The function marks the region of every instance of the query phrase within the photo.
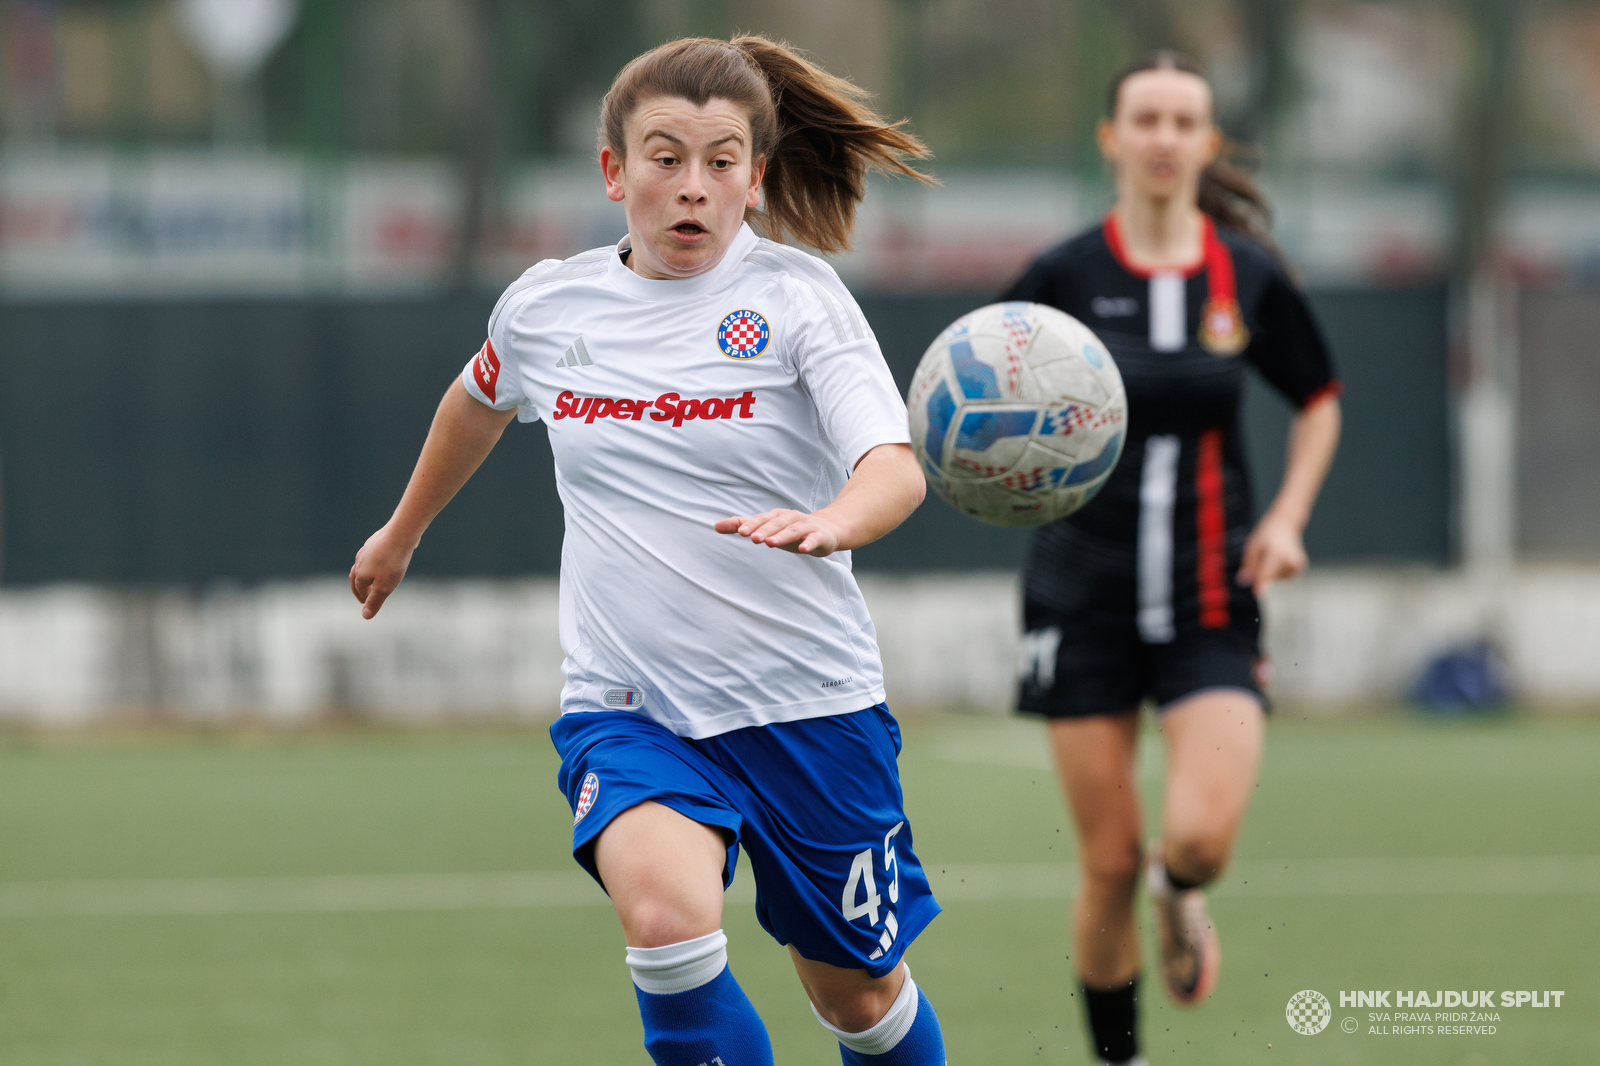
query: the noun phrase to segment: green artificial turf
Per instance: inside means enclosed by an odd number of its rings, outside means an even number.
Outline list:
[[[0,1062],[8,1066],[406,1066],[410,1064],[647,1063],[617,925],[599,892],[575,876],[565,848],[571,815],[554,786],[556,760],[542,729],[444,733],[345,732],[316,735],[172,734],[0,739]],[[1232,870],[1212,897],[1226,960],[1218,992],[1201,1010],[1173,1010],[1148,980],[1144,1030],[1151,1063],[1481,1064],[1586,1062],[1600,1044],[1600,818],[1600,722],[1426,721],[1398,714],[1345,722],[1303,720],[1290,709],[1274,719],[1261,783]],[[908,719],[901,768],[918,849],[947,908],[907,956],[943,1021],[952,1064],[1089,1062],[1072,976],[1065,912],[1073,845],[1036,725],[998,717]],[[743,870],[726,914],[734,970],[769,1024],[780,1064],[836,1064],[838,1051],[812,1018],[783,952],[756,925]],[[1374,1035],[1369,1010],[1338,1006],[1339,990],[1477,990],[1564,990],[1561,1008],[1499,1008],[1495,1035]],[[1314,1037],[1295,1034],[1284,1018],[1289,996],[1313,988],[1333,1000],[1332,1025]],[[1162,760],[1153,732],[1141,767],[1154,806]]]

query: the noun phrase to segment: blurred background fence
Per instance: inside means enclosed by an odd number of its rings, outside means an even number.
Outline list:
[[[924,346],[956,315],[990,300],[1037,251],[1101,217],[1111,192],[1092,140],[1109,76],[1130,55],[1157,44],[1190,50],[1211,73],[1222,123],[1275,199],[1280,241],[1303,275],[1346,379],[1347,436],[1307,539],[1317,570],[1269,603],[1268,630],[1283,695],[1326,706],[1399,695],[1432,654],[1463,641],[1497,643],[1531,698],[1588,701],[1600,695],[1600,472],[1600,362],[1600,4],[1551,0],[983,0],[132,0],[2,0],[0,63],[0,717],[84,719],[131,708],[186,714],[315,714],[327,709],[548,713],[557,692],[552,603],[562,524],[542,428],[517,426],[427,536],[406,593],[364,628],[338,586],[356,548],[394,506],[442,388],[479,344],[496,292],[533,261],[615,241],[626,228],[594,174],[594,121],[599,98],[623,61],[668,36],[747,29],[787,38],[872,90],[934,147],[939,188],[873,184],[853,251],[837,258],[903,386]],[[1006,700],[1017,626],[1013,576],[1027,537],[974,524],[932,500],[895,536],[858,553],[899,699],[1000,707]],[[1288,414],[1275,396],[1252,389],[1246,415],[1258,507],[1277,484]]]

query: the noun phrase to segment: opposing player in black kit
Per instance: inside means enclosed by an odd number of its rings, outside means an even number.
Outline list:
[[[1156,907],[1164,981],[1175,1002],[1194,1005],[1208,996],[1218,976],[1221,950],[1201,891],[1225,866],[1257,777],[1266,707],[1257,597],[1267,582],[1296,576],[1307,564],[1301,534],[1336,447],[1340,427],[1339,386],[1312,315],[1267,237],[1265,202],[1246,175],[1215,162],[1223,140],[1211,122],[1211,89],[1188,60],[1159,52],[1127,68],[1114,82],[1098,142],[1116,174],[1117,202],[1102,224],[1042,254],[1003,297],[1057,306],[1094,330],[1117,360],[1130,400],[1128,436],[1120,463],[1102,492],[1081,511],[1037,531],[1025,573],[1025,651],[1019,710],[1048,718],[1055,762],[1076,824],[1083,876],[1074,911],[1075,954],[1096,1052],[1109,1064],[1139,1061],[1136,1007],[1141,954],[1132,906],[1142,868]],[[1240,394],[1247,365],[1296,405],[1284,482],[1255,528],[1239,430]],[[1159,709],[1168,767],[1159,839],[1145,850],[1135,768],[1139,706],[1148,698]]]

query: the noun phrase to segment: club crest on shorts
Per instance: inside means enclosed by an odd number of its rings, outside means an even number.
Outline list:
[[[580,822],[592,808],[597,798],[599,787],[599,781],[596,773],[590,771],[584,778],[581,786],[575,811],[574,827]]]
[[[717,332],[717,342],[723,354],[730,358],[740,360],[754,359],[763,353],[770,340],[770,328],[764,317],[754,310],[742,309],[728,314],[720,323]]]
[[[1249,333],[1243,322],[1242,316],[1236,300],[1226,298],[1212,297],[1204,304],[1198,338],[1201,345],[1205,350],[1216,356],[1233,356],[1243,352],[1249,341]]]

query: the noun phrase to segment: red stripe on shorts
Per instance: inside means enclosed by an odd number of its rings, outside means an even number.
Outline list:
[[[1222,430],[1212,429],[1204,432],[1199,439],[1196,463],[1196,512],[1198,551],[1197,566],[1201,626],[1207,628],[1226,628],[1230,624],[1229,601],[1226,568],[1226,521],[1223,497],[1224,477],[1222,462]]]

